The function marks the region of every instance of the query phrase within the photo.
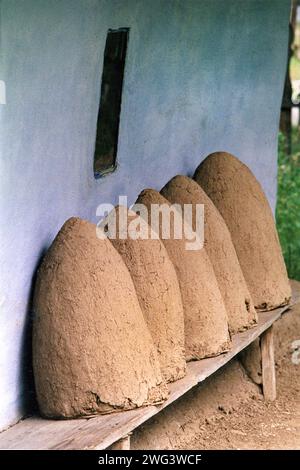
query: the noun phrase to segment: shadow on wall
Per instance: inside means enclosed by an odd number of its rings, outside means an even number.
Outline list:
[[[21,365],[20,372],[19,385],[21,392],[22,401],[20,405],[21,409],[25,410],[25,414],[29,414],[38,411],[38,406],[36,396],[32,360],[32,328],[34,315],[33,308],[33,303],[34,291],[38,270],[45,255],[49,247],[45,246],[40,252],[38,260],[34,272],[31,283],[30,296],[23,333],[21,349],[21,357],[20,361]]]

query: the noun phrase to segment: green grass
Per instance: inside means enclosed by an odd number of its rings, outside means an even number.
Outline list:
[[[290,76],[291,80],[300,80],[300,56],[299,52],[300,48],[300,25],[299,21],[296,25],[294,33],[294,38],[292,48],[294,52],[293,56],[291,57],[290,64]]]
[[[298,130],[294,130],[292,136],[292,151],[290,156],[287,152],[285,139],[283,135],[279,133],[278,160],[278,189],[276,213],[276,220],[277,228],[288,272],[290,278],[300,280],[300,134]]]
[[[290,76],[291,80],[300,80],[300,61],[296,56],[292,56],[290,62]]]

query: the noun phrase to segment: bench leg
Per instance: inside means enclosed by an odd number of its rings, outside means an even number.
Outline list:
[[[249,378],[256,384],[262,386],[262,377],[261,358],[260,337],[257,337],[248,347],[241,351],[240,356],[240,360]]]
[[[273,330],[273,325],[261,335],[261,340],[260,345],[261,349],[262,369],[262,375],[263,393],[266,401],[274,401],[276,398],[276,387],[275,364],[274,353]]]
[[[115,442],[111,447],[112,450],[130,450],[130,435],[127,435]]]

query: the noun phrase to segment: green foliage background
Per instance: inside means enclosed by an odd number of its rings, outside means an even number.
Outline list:
[[[278,160],[278,188],[276,214],[276,218],[277,228],[285,260],[288,272],[290,278],[300,280],[300,135],[299,130],[294,130],[292,134],[291,155],[287,150],[286,140],[283,134],[279,133]]]

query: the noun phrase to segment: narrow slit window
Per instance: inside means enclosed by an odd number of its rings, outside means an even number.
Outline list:
[[[114,170],[116,166],[120,115],[121,107],[122,91],[125,63],[129,31],[128,27],[115,30],[108,30],[104,55],[100,103],[97,124],[97,129],[94,160],[94,171],[95,179]]]

